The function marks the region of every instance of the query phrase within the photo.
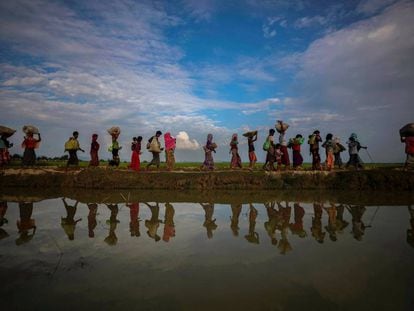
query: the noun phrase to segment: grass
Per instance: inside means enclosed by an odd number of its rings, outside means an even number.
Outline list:
[[[61,168],[66,167],[66,161],[60,160],[38,160],[36,163],[36,167],[59,167]],[[175,170],[190,170],[199,169],[202,163],[203,162],[177,162],[175,166]],[[402,167],[404,163],[365,163],[365,169],[382,168],[389,168]],[[224,170],[229,169],[229,162],[216,162],[214,167],[218,170]],[[9,163],[8,167],[12,167],[14,168],[21,167],[21,160],[14,159]],[[79,161],[79,167],[84,168],[88,167],[90,161]],[[127,169],[130,162],[121,162],[118,168],[121,169]],[[259,162],[255,164],[255,169],[261,169],[264,164]],[[108,166],[108,161],[101,161],[99,166],[103,167]],[[304,163],[303,166],[304,169],[310,169],[312,164],[308,163]],[[161,170],[166,168],[165,162],[162,162],[160,166]],[[249,162],[243,163],[243,168],[249,168]],[[147,163],[146,161],[141,163],[141,167],[145,167]]]

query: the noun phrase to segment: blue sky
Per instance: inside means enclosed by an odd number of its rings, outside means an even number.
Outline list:
[[[212,133],[219,145],[216,161],[229,161],[228,144],[232,134],[254,129],[259,129],[258,156],[262,159],[261,145],[267,131],[280,118],[291,124],[287,136],[306,135],[319,128],[324,136],[329,132],[345,141],[352,131],[358,133],[362,143],[367,145],[375,161],[391,162],[404,160],[403,145],[399,142],[398,128],[413,120],[414,46],[414,1],[375,0],[323,1],[289,0],[250,0],[228,1],[209,0],[151,1],[0,1],[0,123],[19,129],[12,139],[17,144],[22,138],[21,127],[26,124],[38,125],[43,135],[43,142],[38,155],[60,156],[63,152],[63,145],[73,130],[79,130],[81,145],[88,150],[91,134],[95,132],[100,136],[102,158],[109,158],[106,146],[111,139],[105,130],[112,126],[121,126],[121,144],[126,148],[120,155],[125,159],[130,158],[129,143],[132,136],[142,135],[146,139],[159,129],[178,137],[177,161],[200,161],[203,157],[202,147],[208,133]],[[247,146],[241,137],[241,155],[247,161]],[[11,153],[22,153],[21,149],[15,146]],[[306,145],[303,152],[308,159]],[[365,153],[362,157],[369,162]]]

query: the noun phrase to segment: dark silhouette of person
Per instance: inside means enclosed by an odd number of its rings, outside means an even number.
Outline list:
[[[104,240],[108,245],[112,246],[116,245],[118,240],[116,235],[116,231],[117,225],[119,222],[118,218],[117,220],[118,210],[119,212],[118,204],[106,204],[106,205],[110,211],[110,218],[105,222],[110,226],[108,235]]]
[[[249,210],[249,232],[246,236],[245,234],[245,239],[249,242],[254,244],[258,244],[260,243],[259,238],[259,236],[257,232],[255,232],[256,221],[258,213],[257,209],[250,203]]]
[[[89,210],[88,217],[88,235],[91,239],[92,238],[95,236],[94,231],[97,225],[96,215],[97,215],[98,204],[96,203],[88,203],[87,205]]]
[[[336,206],[337,211],[336,220],[337,229],[339,233],[342,233],[345,228],[349,225],[349,222],[345,221],[343,217],[345,206],[342,204],[340,204]]]
[[[165,210],[164,227],[163,238],[162,236],[163,241],[168,242],[169,242],[170,238],[175,237],[176,232],[175,230],[174,217],[175,211],[173,207],[169,202],[165,203]]]
[[[281,254],[284,255],[288,252],[292,250],[291,244],[288,240],[287,235],[288,237],[288,232],[291,215],[291,208],[288,203],[286,200],[284,208],[281,204],[282,203],[277,202],[279,212],[281,215],[282,220],[281,224],[279,228],[281,232],[281,238],[278,244],[278,250],[279,248]]]
[[[295,203],[294,204],[294,223],[290,223],[289,226],[290,229],[292,233],[293,234],[303,238],[307,236],[306,230],[305,232],[303,224],[303,220],[305,213],[305,211],[303,207],[297,202]]]
[[[9,235],[5,229],[1,228],[4,224],[8,224],[8,219],[5,218],[6,210],[7,212],[8,205],[6,201],[0,201],[0,240],[8,237]]]
[[[73,205],[68,205],[65,199],[66,198],[62,198],[66,211],[67,216],[65,218],[61,217],[61,225],[63,229],[68,237],[69,240],[74,240],[74,236],[75,228],[77,223],[83,219],[80,218],[75,221],[76,220],[74,220],[77,208],[78,202],[78,201]]]
[[[158,229],[161,221],[159,218],[159,212],[160,210],[159,203],[155,203],[153,206],[147,203],[143,203],[148,206],[151,212],[151,217],[149,220],[145,220],[145,225],[147,228],[147,234],[150,238],[154,239],[155,242],[157,242],[161,239],[157,232]]]
[[[216,219],[214,218],[213,220],[214,208],[214,203],[200,203],[200,204],[204,210],[205,214],[205,220],[203,224],[207,231],[207,236],[210,240],[213,236],[213,231],[217,229],[217,224],[215,223]]]
[[[410,215],[410,224],[411,228],[409,229],[407,229],[407,243],[413,247],[414,247],[414,210],[410,204],[408,207],[408,211]]]
[[[18,231],[20,235],[18,239],[16,241],[16,245],[21,245],[28,242],[34,237],[36,230],[35,220],[31,218],[33,210],[33,202],[19,202],[19,204],[20,220],[17,220],[17,227],[19,231]],[[33,229],[32,234],[28,232]]]
[[[358,205],[354,205],[352,206],[350,205],[346,207],[351,214],[352,218],[352,233],[354,237],[357,241],[361,241],[365,232],[366,227],[363,221],[362,222],[362,217],[366,210],[365,206]]]
[[[323,204],[318,202],[314,202],[313,205],[314,213],[314,217],[312,217],[312,225],[311,229],[312,235],[315,239],[317,242],[322,243],[324,242],[324,237],[325,239],[326,232],[324,232],[322,226],[322,222]]]
[[[328,216],[328,224],[329,225],[325,226],[325,230],[328,232],[330,240],[333,241],[337,241],[337,233],[336,235],[337,229],[337,210],[335,204],[331,203],[330,206],[331,207],[324,207],[324,210],[327,212]]]
[[[126,205],[130,208],[130,225],[129,223],[130,229],[130,235],[133,237],[140,237],[140,227],[139,220],[140,222],[139,215],[139,203],[137,202],[133,202],[135,203],[130,203]]]
[[[272,245],[277,245],[276,231],[278,224],[281,220],[281,218],[280,214],[275,208],[276,203],[274,202],[267,202],[264,204],[267,212],[268,220],[264,224],[265,229],[268,234],[269,237]]]
[[[231,223],[231,225],[230,226],[233,233],[233,235],[237,237],[239,234],[239,217],[241,213],[242,209],[242,204],[238,204],[231,204],[232,216],[230,217]]]

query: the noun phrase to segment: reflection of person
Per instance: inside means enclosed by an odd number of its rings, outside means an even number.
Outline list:
[[[290,221],[291,213],[291,208],[288,203],[287,200],[284,208],[279,202],[277,203],[278,207],[278,209],[281,215],[282,221],[280,228],[281,232],[281,239],[279,242],[278,247],[280,251],[281,254],[286,254],[287,252],[292,250],[292,248],[287,238],[287,235]]]
[[[119,220],[117,220],[117,215],[119,210],[118,205],[119,204],[106,204],[111,213],[110,215],[110,219],[108,219],[105,223],[110,225],[109,232],[108,236],[103,240],[108,244],[108,245],[113,246],[117,244],[117,239],[118,241],[115,230],[116,232],[117,225],[119,222]]]
[[[207,231],[207,236],[210,240],[213,236],[213,229],[214,231],[217,227],[217,224],[215,223],[216,219],[213,219],[214,209],[214,204],[212,203],[201,203],[199,204],[203,207],[205,214],[205,220],[203,224]]]
[[[294,223],[289,224],[289,227],[292,233],[293,234],[297,235],[302,238],[306,237],[307,234],[303,226],[303,220],[305,213],[305,211],[303,207],[298,204],[300,203],[294,203]]]
[[[16,245],[20,245],[24,243],[29,242],[34,236],[36,229],[35,220],[31,218],[33,210],[33,202],[19,202],[20,221],[19,219],[17,222],[17,227],[19,231],[20,236],[19,237],[16,241]],[[33,230],[32,234],[29,234],[29,230],[31,230],[32,228]]]
[[[0,201],[0,227],[4,226],[3,225],[8,223],[8,220],[4,217],[7,210],[8,206],[6,201]],[[0,240],[9,236],[9,234],[2,228],[0,228]]]
[[[140,236],[139,217],[139,203],[137,202],[133,203],[130,203],[126,205],[130,208],[130,235],[133,236],[138,237]]]
[[[159,218],[159,209],[160,211],[159,203],[155,203],[154,207],[147,203],[145,203],[149,208],[151,212],[151,219],[149,220],[145,220],[145,226],[148,228],[147,233],[150,238],[154,239],[155,242],[157,242],[161,239],[159,235],[157,233],[158,228],[161,221]]]
[[[410,221],[411,229],[407,229],[407,243],[413,247],[414,247],[414,210],[410,204],[408,207],[408,209],[410,216]]]
[[[279,212],[275,209],[275,202],[266,202],[265,205],[268,217],[268,221],[264,223],[264,225],[265,229],[269,236],[271,240],[272,245],[277,245],[276,230],[276,228],[280,218]]]
[[[97,224],[96,217],[97,213],[98,205],[97,203],[88,203],[87,205],[89,210],[88,219],[88,234],[90,238],[93,238],[94,236],[94,229],[96,228]]]
[[[315,239],[317,242],[322,243],[324,242],[324,237],[325,239],[326,232],[323,231],[322,226],[322,222],[323,204],[316,201],[313,205],[314,212],[314,216],[312,219],[312,225],[311,229],[312,235]]]
[[[256,208],[250,203],[249,218],[249,232],[246,236],[245,234],[245,239],[249,242],[255,244],[259,244],[259,236],[257,232],[255,232],[256,218],[257,218],[258,212]]]
[[[324,208],[328,215],[328,226],[325,226],[325,228],[329,235],[329,237],[331,240],[332,241],[336,241],[337,239],[336,233],[337,231],[337,211],[336,207],[332,202],[330,206],[331,207],[325,208],[327,207]]]
[[[239,217],[241,213],[242,209],[242,204],[231,204],[232,216],[230,217],[231,223],[231,225],[230,226],[234,236],[238,236],[239,232],[239,225],[238,227],[239,221]]]
[[[336,205],[337,212],[336,219],[336,223],[337,229],[339,233],[342,233],[345,228],[349,225],[349,223],[343,219],[343,214],[345,209],[344,205],[340,204],[337,207]]]
[[[77,200],[75,204],[76,205],[68,205],[64,198],[62,198],[66,211],[67,215],[66,218],[61,217],[61,225],[65,232],[68,237],[69,240],[74,240],[74,236],[75,228],[77,223],[83,219],[79,218],[76,222],[74,219],[76,213],[78,202]]]
[[[365,212],[366,208],[364,206],[356,205],[352,206],[350,204],[347,208],[350,213],[351,213],[352,217],[352,233],[354,237],[356,240],[361,241],[363,236],[365,232],[366,227],[362,220],[362,217]]]
[[[165,215],[164,224],[163,241],[167,242],[169,241],[171,237],[175,237],[175,230],[174,217],[175,211],[173,207],[169,202],[165,203]]]

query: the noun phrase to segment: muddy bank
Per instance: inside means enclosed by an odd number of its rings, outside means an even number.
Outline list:
[[[376,169],[361,171],[345,171],[323,172],[302,171],[298,172],[289,171],[272,173],[261,171],[238,171],[190,172],[186,171],[164,172],[135,172],[119,169],[96,168],[92,169],[74,170],[66,172],[62,169],[37,169],[7,169],[0,172],[0,189],[12,188],[39,189],[48,189],[53,192],[57,189],[121,189],[136,190],[140,189],[157,190],[273,190],[351,190],[378,191],[414,191],[414,173],[395,169]]]
[[[375,206],[382,205],[393,206],[397,206],[414,204],[414,192],[376,191],[304,190],[297,191],[293,190],[218,190],[211,191],[201,190],[183,190],[179,191],[163,190],[136,190],[120,189],[106,190],[71,188],[60,189],[6,188],[0,192],[0,201],[15,202],[38,202],[44,200],[64,197],[84,203],[129,203],[136,202],[181,203],[185,202],[196,203],[235,204],[240,204],[274,202],[280,202],[284,201],[289,202],[312,203],[318,202],[323,203],[348,204],[352,205]]]

